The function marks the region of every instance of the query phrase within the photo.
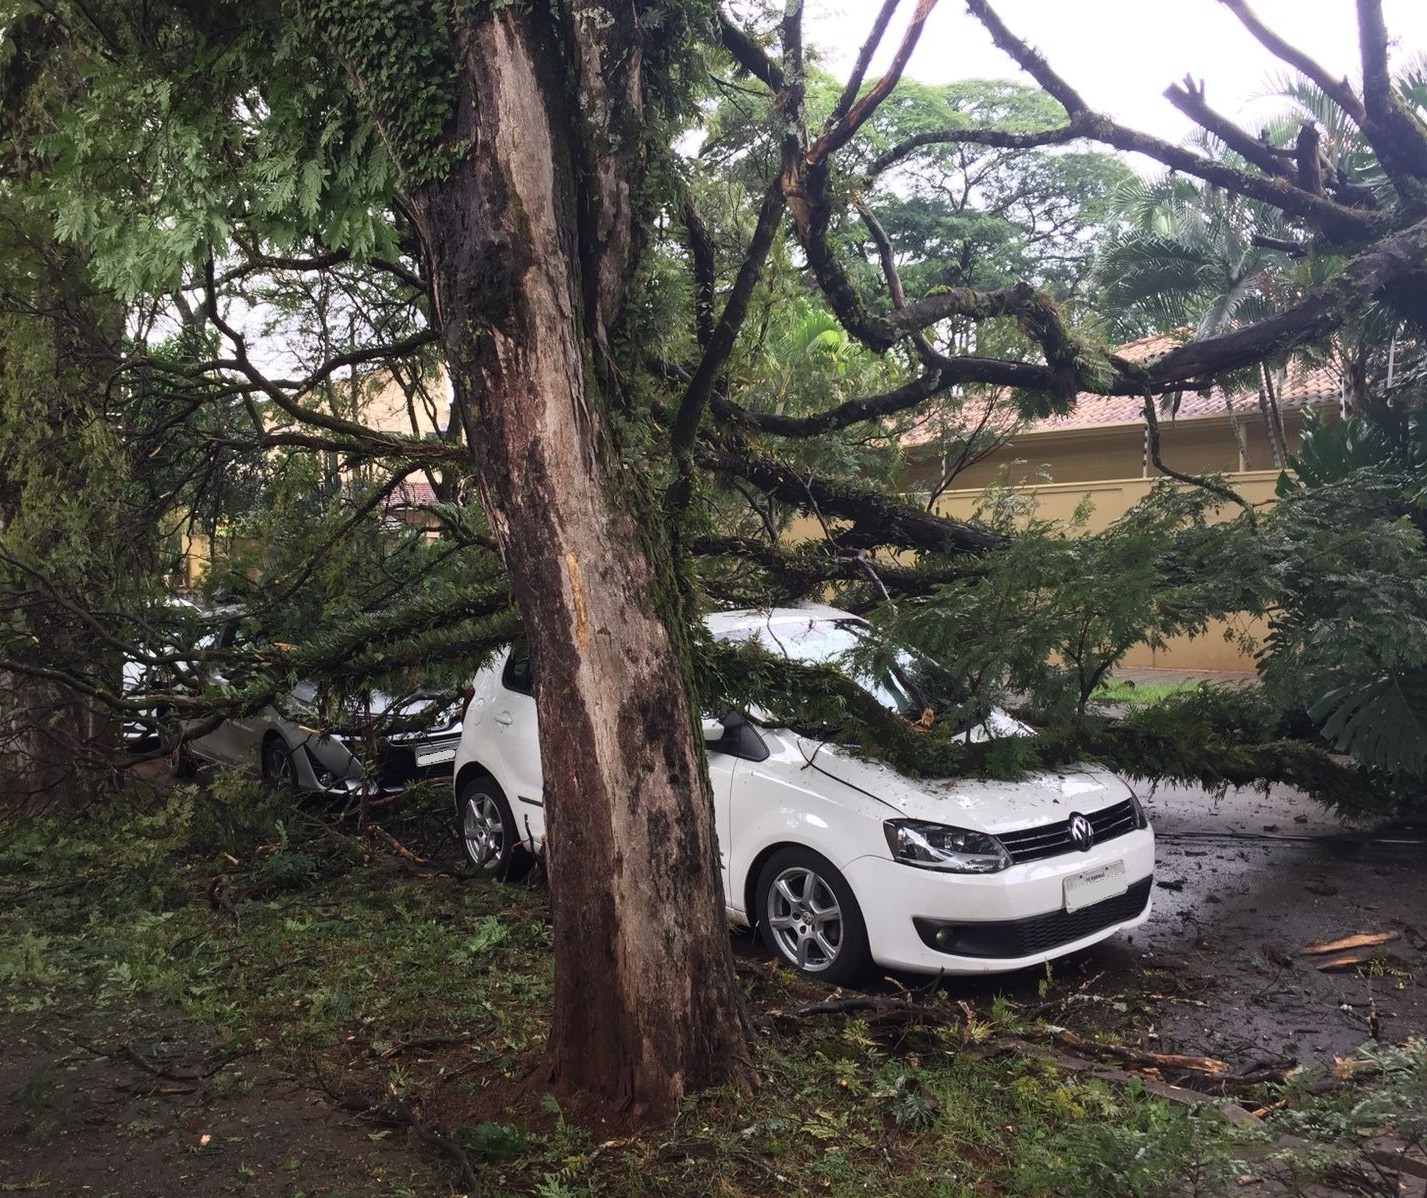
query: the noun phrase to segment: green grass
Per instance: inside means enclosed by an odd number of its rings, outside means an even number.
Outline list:
[[[1108,703],[1132,703],[1140,705],[1148,705],[1160,702],[1170,697],[1192,691],[1202,684],[1201,680],[1187,679],[1164,682],[1145,682],[1137,683],[1131,680],[1111,678],[1101,682],[1094,692],[1093,697],[1096,701]]]
[[[1209,1106],[1196,1111],[1160,1099],[1133,1085],[1117,1088],[1032,1055],[996,1047],[1006,1032],[1028,1034],[1013,1005],[997,1000],[944,1027],[888,1027],[855,1017],[790,1020],[778,1012],[823,992],[781,969],[746,971],[740,979],[755,1026],[754,1062],[761,1080],[754,1095],[717,1091],[691,1097],[672,1130],[627,1140],[603,1141],[564,1121],[552,1100],[514,1114],[482,1109],[482,1094],[493,1079],[530,1077],[545,1034],[551,967],[545,894],[380,859],[368,863],[355,842],[309,823],[262,791],[222,786],[210,793],[186,786],[148,799],[92,808],[82,820],[6,824],[0,847],[0,1015],[85,1010],[119,1022],[136,1012],[176,1009],[223,1047],[247,1047],[311,1082],[402,1096],[463,1143],[488,1193],[732,1198],[773,1193],[794,1196],[1146,1195],[1244,1192],[1236,1180],[1265,1149],[1264,1131],[1231,1127]],[[1427,1049],[1418,1044],[1397,1062],[1404,1085],[1324,1100],[1305,1084],[1288,1093],[1293,1131],[1323,1144],[1322,1169],[1335,1168],[1366,1130],[1423,1116]],[[218,875],[233,893],[232,911],[213,911],[207,897]],[[418,1053],[404,1048],[417,1039],[446,1042]]]

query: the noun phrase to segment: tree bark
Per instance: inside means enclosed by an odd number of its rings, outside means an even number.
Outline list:
[[[668,1120],[685,1092],[715,1083],[746,1082],[746,1053],[723,905],[707,773],[690,698],[686,622],[667,543],[613,444],[596,363],[603,349],[602,295],[609,294],[608,230],[588,216],[627,204],[628,177],[580,169],[573,156],[573,125],[561,74],[568,69],[542,19],[511,6],[465,32],[454,133],[471,147],[448,174],[413,189],[408,199],[428,255],[434,312],[491,527],[505,558],[536,666],[556,963],[550,1062],[554,1092],[612,1104],[632,1122]],[[601,279],[581,277],[590,263],[599,264]]]

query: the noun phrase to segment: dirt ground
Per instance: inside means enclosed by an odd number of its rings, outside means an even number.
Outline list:
[[[86,1195],[95,1198],[174,1198],[178,1196],[241,1195],[253,1198],[339,1198],[372,1195],[445,1195],[451,1193],[450,1170],[433,1154],[410,1150],[405,1131],[382,1127],[333,1108],[326,1095],[296,1081],[293,1075],[244,1057],[229,1060],[212,1052],[179,1017],[158,1012],[137,1024],[120,1025],[85,1012],[48,1012],[0,1020],[0,1192],[31,1192],[52,1196]]]
[[[1000,992],[1053,1022],[1154,1050],[1218,1056],[1239,1073],[1287,1062],[1326,1064],[1375,1036],[1392,1043],[1427,1032],[1427,843],[1416,829],[1347,832],[1305,800],[1290,793],[1233,793],[1218,801],[1194,791],[1159,790],[1146,802],[1159,837],[1154,913],[1144,926],[1052,967],[1003,978],[940,982],[951,995],[979,1004]],[[336,1109],[298,1062],[289,1071],[247,1056],[230,1059],[172,1012],[149,1012],[122,1022],[89,1012],[48,1010],[0,1020],[0,1191],[129,1198],[234,1194],[260,1198],[454,1193],[451,1167],[410,1132]],[[1394,933],[1365,969],[1323,973],[1304,946],[1354,932]],[[735,942],[740,955],[762,952],[746,935]]]

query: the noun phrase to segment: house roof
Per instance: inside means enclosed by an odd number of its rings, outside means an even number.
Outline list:
[[[1017,438],[1057,432],[1143,424],[1143,397],[1131,395],[1106,395],[1081,391],[1070,413],[1033,420],[1017,431]],[[1336,368],[1327,365],[1307,366],[1295,361],[1289,364],[1283,377],[1277,381],[1280,408],[1301,407],[1339,401],[1342,383]],[[1207,393],[1181,392],[1176,410],[1161,417],[1165,422],[1224,417],[1231,406],[1236,416],[1259,415],[1257,391],[1246,390],[1232,394],[1226,407],[1226,392],[1217,382]],[[991,430],[1009,430],[1016,418],[1008,402],[1008,391],[1000,390],[966,400],[954,422],[961,427],[981,425],[989,407],[993,409],[984,425]],[[1135,362],[1149,362],[1184,343],[1185,338],[1157,333],[1120,346],[1116,353]],[[913,446],[937,439],[939,418],[935,416],[903,436],[903,444]]]
[[[385,501],[383,506],[388,510],[413,508],[434,504],[437,498],[434,489],[429,482],[410,479],[401,481]]]
[[[1130,395],[1102,395],[1083,391],[1077,396],[1074,408],[1067,415],[1049,417],[1032,422],[1024,431],[1031,434],[1062,430],[1143,423],[1143,398]],[[1341,392],[1341,382],[1336,370],[1327,365],[1308,366],[1293,360],[1278,384],[1277,398],[1281,408],[1299,407],[1337,401]],[[1172,419],[1177,420],[1224,416],[1231,406],[1236,414],[1245,415],[1259,412],[1256,391],[1242,391],[1227,397],[1224,389],[1217,383],[1206,393],[1183,391]],[[1150,362],[1182,344],[1185,339],[1157,333],[1122,345],[1117,352],[1122,356],[1136,362]]]

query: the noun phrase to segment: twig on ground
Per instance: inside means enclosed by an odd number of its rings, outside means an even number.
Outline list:
[[[200,1068],[171,1068],[144,1055],[130,1044],[123,1044],[115,1048],[108,1048],[81,1040],[75,1040],[79,1045],[97,1056],[112,1060],[122,1056],[145,1071],[159,1078],[177,1081],[200,1081],[209,1078],[239,1058],[256,1054],[254,1048],[243,1048],[225,1054],[213,1064]]]
[[[394,1044],[379,1052],[372,1048],[373,1055],[384,1060],[413,1049],[427,1048],[463,1044],[486,1035],[494,1030],[494,1025],[489,1025],[472,1032],[461,1034],[415,1038]]]
[[[473,1198],[480,1193],[480,1183],[468,1155],[453,1138],[438,1130],[419,1117],[403,1099],[395,1098],[385,1101],[354,1093],[337,1094],[328,1089],[329,1094],[340,1109],[352,1111],[371,1119],[397,1126],[407,1126],[422,1140],[442,1152],[456,1165],[469,1198]]]

